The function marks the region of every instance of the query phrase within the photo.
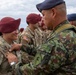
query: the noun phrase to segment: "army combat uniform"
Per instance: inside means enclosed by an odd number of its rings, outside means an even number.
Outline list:
[[[18,64],[21,63],[21,56],[20,51],[12,51],[12,53],[16,55],[18,58],[18,60],[19,62],[13,66],[11,66],[8,62],[7,57],[6,59],[6,54],[11,47],[12,46],[8,44],[2,37],[1,35],[0,38],[0,75],[17,75],[17,70],[14,69],[16,69]]]
[[[68,21],[65,21],[63,22],[56,27],[52,32],[50,37],[47,41],[47,42],[37,49],[37,53],[34,59],[31,63],[27,64],[24,64],[26,65],[20,67],[22,71],[24,74],[25,75],[76,75],[76,28],[71,25],[70,25]]]
[[[25,29],[21,35],[21,43],[23,44],[23,48],[20,49],[22,50],[21,53],[23,64],[25,64],[31,61],[33,58],[35,54],[36,53],[32,51],[34,51],[34,46],[35,48],[34,43],[34,33],[27,25],[27,28]]]

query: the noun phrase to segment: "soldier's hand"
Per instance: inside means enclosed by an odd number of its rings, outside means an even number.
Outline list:
[[[13,44],[9,50],[10,51],[16,50],[20,50],[20,49],[22,45],[23,44]]]
[[[6,55],[6,59],[7,58],[9,63],[13,62],[17,63],[18,61],[18,60],[17,56],[12,53],[8,52]]]

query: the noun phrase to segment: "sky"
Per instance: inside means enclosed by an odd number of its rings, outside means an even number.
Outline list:
[[[12,17],[16,19],[21,18],[21,21],[20,28],[24,27],[22,28],[26,28],[27,24],[26,23],[26,16],[31,13],[35,13],[40,14],[40,13],[36,8],[36,4],[40,3],[41,2],[45,0],[0,0],[0,19],[2,19],[4,17]],[[76,0],[65,0],[67,9],[67,14],[74,13],[76,13]]]

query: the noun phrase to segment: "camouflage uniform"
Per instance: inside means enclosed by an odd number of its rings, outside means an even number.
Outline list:
[[[34,33],[27,25],[27,28],[23,31],[21,39],[21,43],[24,45],[27,45],[28,46],[29,44],[32,49],[34,47],[30,45],[33,45],[34,43]],[[25,37],[25,38],[24,39],[24,37]]]
[[[21,52],[23,64],[30,62],[33,58],[35,54],[36,53],[32,51],[34,51],[34,46],[35,48],[34,43],[35,45],[34,40],[34,32],[32,31],[31,30],[27,25],[27,28],[22,32],[21,37],[21,43],[23,44],[23,48],[21,48],[22,51]]]
[[[43,31],[38,27],[39,28],[35,29],[35,44],[37,48],[39,45],[42,45],[44,37],[43,39]]]
[[[8,44],[2,37],[1,35],[0,37],[0,75],[17,75],[17,74],[15,70],[16,69],[18,64],[21,62],[21,58],[20,51],[12,51],[12,53],[16,55],[18,57],[19,61],[18,63],[13,66],[9,66],[11,65],[8,63],[7,57],[6,59],[6,54],[11,47],[12,46]]]
[[[76,62],[75,64],[76,60],[76,28],[69,24],[68,21],[65,21],[63,22],[56,27],[51,34],[50,38],[49,38],[45,44],[38,48],[37,53],[33,61],[30,63],[26,65],[25,63],[25,65],[21,67],[22,72],[23,70],[24,75],[76,75]]]
[[[17,43],[21,43],[22,32],[19,32],[18,35],[18,39],[16,41]]]

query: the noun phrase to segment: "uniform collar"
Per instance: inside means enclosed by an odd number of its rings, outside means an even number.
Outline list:
[[[57,25],[53,31],[53,32],[59,28],[60,27],[64,25],[64,24],[68,24],[69,22],[70,21],[66,20],[62,22],[58,25]]]

